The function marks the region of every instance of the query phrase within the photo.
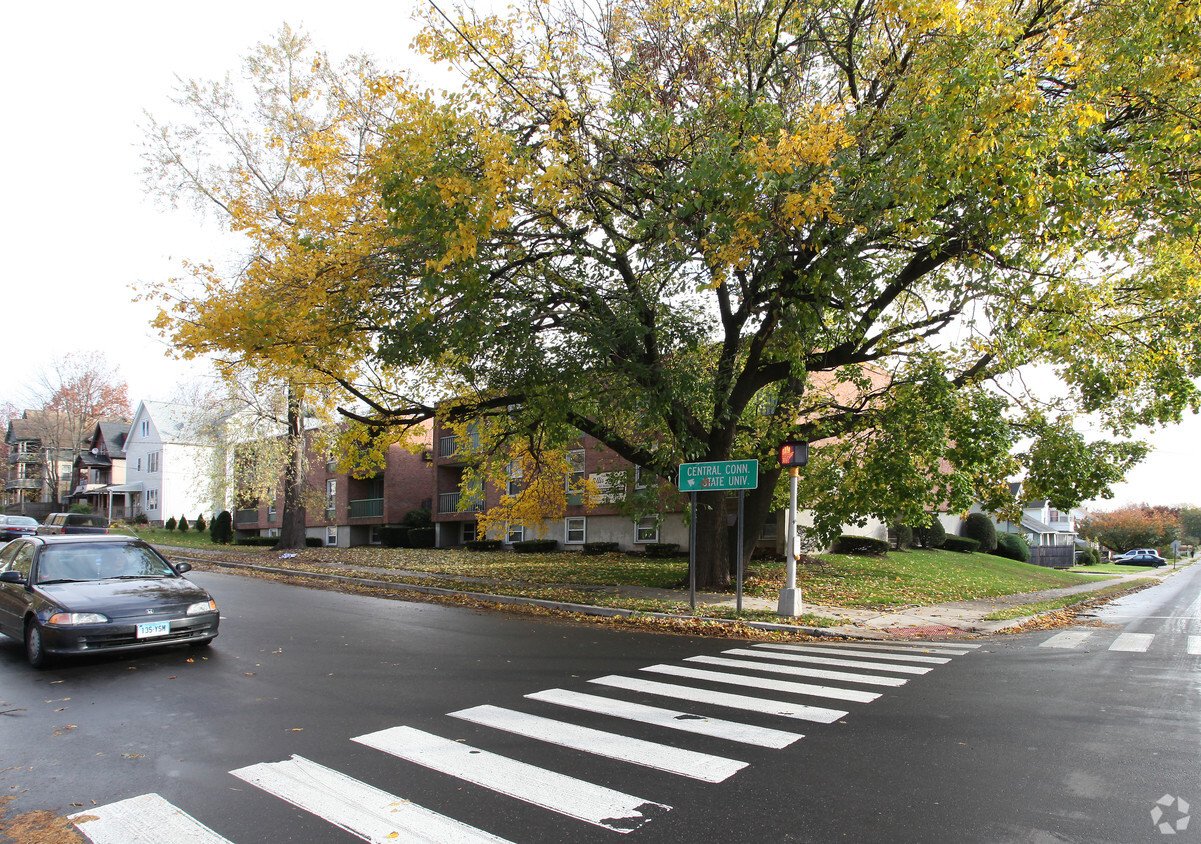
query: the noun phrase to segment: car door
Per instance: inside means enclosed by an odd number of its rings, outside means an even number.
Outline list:
[[[7,571],[16,571],[21,574],[22,583],[8,583],[0,582],[0,630],[19,639],[23,634],[23,622],[25,610],[29,602],[29,594],[26,589],[31,572],[35,546],[29,542],[17,540],[12,542],[0,552],[0,573]]]

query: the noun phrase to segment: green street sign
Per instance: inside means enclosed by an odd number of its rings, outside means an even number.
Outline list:
[[[758,476],[758,462],[754,459],[681,464],[679,468],[678,487],[681,492],[699,492],[753,490],[757,488]]]

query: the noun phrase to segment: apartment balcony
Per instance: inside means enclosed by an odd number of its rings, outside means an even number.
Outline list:
[[[481,512],[483,508],[480,503],[469,504],[463,498],[462,494],[458,492],[442,493],[438,495],[438,514],[476,513]]]
[[[40,479],[13,479],[5,481],[4,488],[10,490],[41,490],[44,482]]]
[[[353,519],[358,518],[382,518],[384,507],[384,498],[368,498],[368,499],[349,500],[349,517]]]
[[[254,524],[258,522],[258,508],[252,509],[240,509],[235,512],[235,525],[241,525]]]
[[[456,462],[465,462],[469,454],[479,448],[479,440],[478,435],[474,434],[467,441],[468,448],[464,450],[464,444],[461,438],[454,435],[439,437],[437,454],[440,459]]]

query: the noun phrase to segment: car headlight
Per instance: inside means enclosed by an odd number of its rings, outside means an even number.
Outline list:
[[[214,600],[198,602],[191,605],[187,608],[186,615],[194,615],[218,611]]]
[[[48,623],[61,626],[71,626],[104,623],[108,622],[109,618],[102,614],[96,613],[55,613],[48,619]]]

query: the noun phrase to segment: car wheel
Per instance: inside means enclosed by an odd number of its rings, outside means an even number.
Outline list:
[[[42,669],[48,667],[51,661],[50,656],[45,650],[41,626],[36,620],[32,619],[26,623],[25,636],[25,648],[27,660],[31,666],[37,669]]]

